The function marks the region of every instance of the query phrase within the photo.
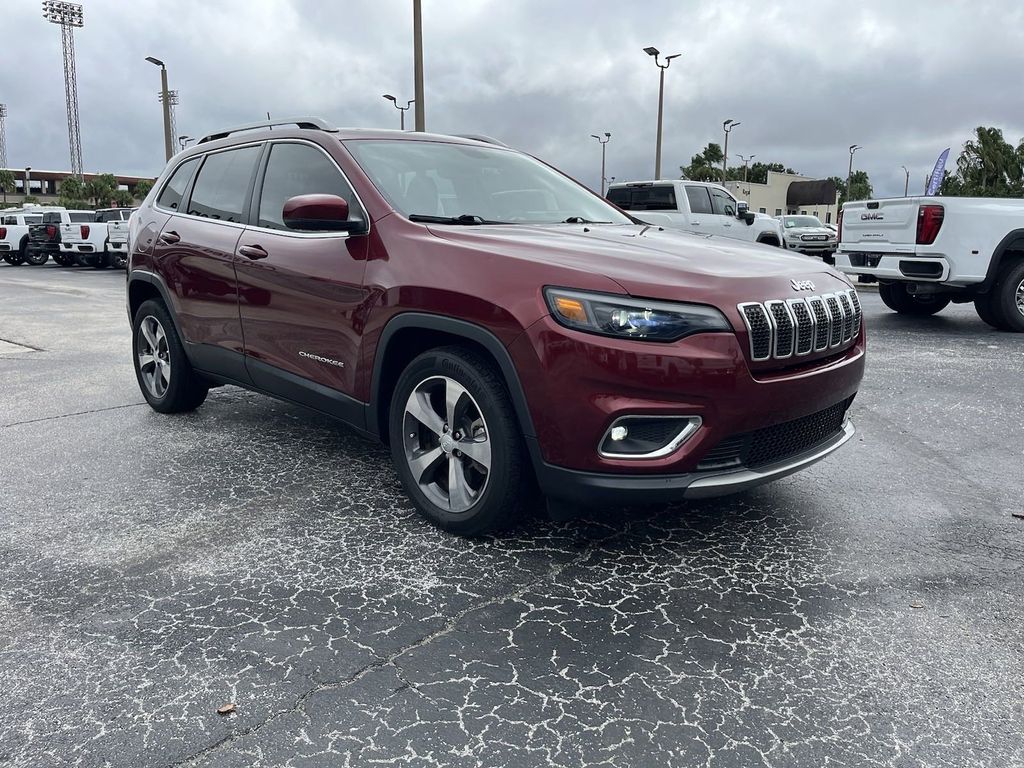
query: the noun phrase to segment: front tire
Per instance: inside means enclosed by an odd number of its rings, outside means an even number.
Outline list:
[[[905,283],[883,283],[879,285],[879,295],[885,305],[898,313],[919,316],[928,316],[936,314],[947,306],[950,302],[950,298],[946,296],[931,294],[914,295],[908,292]]]
[[[194,410],[205,401],[210,386],[192,369],[168,311],[161,301],[151,299],[141,305],[135,315],[133,323],[133,359],[136,375],[142,394],[153,409],[162,413],[176,413]]]
[[[392,458],[404,488],[419,512],[442,530],[466,536],[478,536],[508,528],[516,522],[520,514],[524,467],[520,428],[502,378],[493,365],[483,356],[460,347],[445,347],[426,352],[412,361],[399,378],[390,404],[389,433]]]

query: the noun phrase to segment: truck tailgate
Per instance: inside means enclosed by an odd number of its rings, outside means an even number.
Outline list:
[[[129,221],[112,221],[107,224],[108,232],[108,239],[112,242],[127,242],[128,238],[128,231]]]
[[[82,224],[76,223],[60,224],[61,242],[66,243],[80,243],[85,242],[86,238],[82,237]]]
[[[851,250],[851,246],[862,246],[866,248],[873,246],[899,245],[912,247],[916,244],[918,208],[923,198],[910,197],[884,200],[851,202],[844,205],[842,216],[841,244],[847,250]]]

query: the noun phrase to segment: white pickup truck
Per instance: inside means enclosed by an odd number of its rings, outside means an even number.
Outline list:
[[[766,215],[749,211],[747,203],[736,200],[722,185],[684,180],[663,180],[658,181],[617,182],[609,186],[606,196],[609,201],[644,222],[709,235],[715,235],[780,247],[783,241],[781,225],[779,221]]]
[[[61,225],[61,249],[64,254],[74,255],[79,264],[91,266],[98,269],[103,269],[111,265],[111,259],[108,252],[109,244],[109,236],[108,223],[118,221],[127,222],[132,210],[128,208],[98,209],[93,221],[86,224],[67,223]]]
[[[846,203],[841,214],[836,267],[847,274],[878,281],[880,296],[885,304],[896,312],[918,315],[934,315],[950,303],[973,303],[980,318],[996,328],[1024,333],[1024,200],[995,198],[911,197]]]
[[[43,208],[13,208],[0,211],[0,257],[10,265],[17,266],[27,262],[36,265],[45,263],[49,256],[41,257],[35,254],[30,255],[28,250],[29,240],[29,226],[42,221]]]

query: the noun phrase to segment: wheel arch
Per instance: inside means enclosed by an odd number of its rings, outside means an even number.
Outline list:
[[[127,307],[130,323],[134,321],[135,314],[143,302],[154,297],[162,300],[170,316],[179,337],[184,342],[185,338],[182,334],[170,295],[170,291],[161,277],[151,272],[140,270],[134,270],[127,276]]]
[[[495,335],[484,327],[465,321],[443,316],[417,312],[406,312],[393,317],[385,327],[377,345],[372,372],[370,404],[367,410],[367,430],[387,443],[388,412],[392,396],[399,377],[409,362],[425,350],[450,345],[461,345],[475,350],[492,361],[498,369],[509,393],[520,428],[525,436],[533,437],[535,432],[523,388],[508,350]]]
[[[1017,229],[1008,233],[995,248],[989,263],[985,279],[979,287],[982,292],[988,292],[993,288],[1005,264],[1014,262],[1018,260],[1024,260],[1024,229]]]

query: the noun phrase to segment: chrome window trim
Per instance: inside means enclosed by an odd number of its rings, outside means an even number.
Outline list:
[[[797,326],[794,332],[794,356],[805,356],[811,354],[814,350],[816,340],[817,328],[817,323],[815,315],[807,299],[800,297],[787,300],[791,313]],[[808,313],[811,324],[811,336],[809,348],[806,352],[799,352],[799,323],[796,319],[796,314],[791,307],[796,305],[803,305]]]
[[[663,458],[675,452],[697,432],[702,425],[702,417],[698,416],[670,414],[663,415],[626,415],[618,417],[607,429],[598,444],[598,453],[601,458],[639,460]],[[626,419],[656,419],[665,420],[686,419],[687,423],[677,435],[663,447],[654,451],[643,454],[621,454],[601,451],[601,447],[609,437],[612,430],[619,422]]]
[[[737,305],[740,314],[747,329],[748,335],[748,342],[752,361],[757,362],[766,361],[771,359],[774,346],[774,326],[770,314],[761,302],[745,302]],[[768,355],[759,358],[755,353],[754,349],[753,330],[745,311],[745,307],[754,307],[758,308],[769,324],[769,329],[770,335],[768,347]]]

